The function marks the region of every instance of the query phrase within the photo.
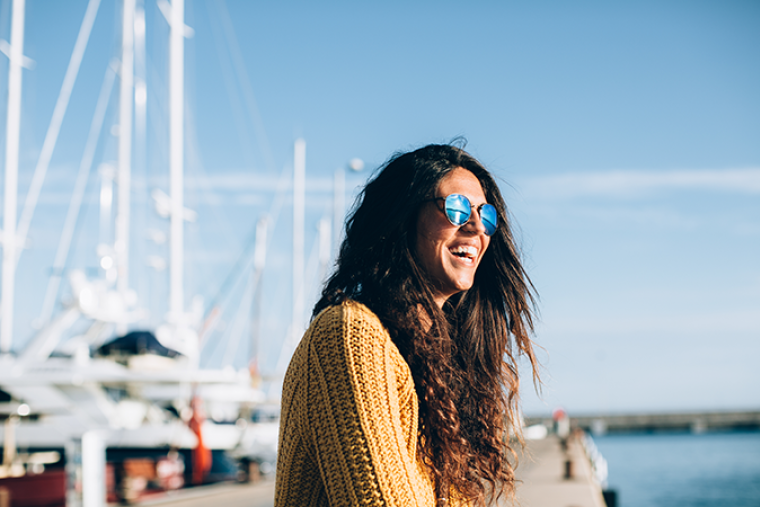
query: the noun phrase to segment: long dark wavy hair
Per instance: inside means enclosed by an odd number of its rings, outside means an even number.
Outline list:
[[[419,451],[434,480],[437,499],[445,506],[451,494],[479,505],[514,491],[515,454],[510,446],[510,430],[519,436],[517,411],[519,384],[517,356],[525,355],[531,364],[534,382],[538,382],[538,368],[530,336],[533,330],[534,290],[520,259],[510,227],[506,205],[494,180],[482,164],[458,146],[429,145],[411,152],[396,154],[378,170],[357,199],[348,220],[336,267],[313,311],[314,316],[327,307],[351,298],[366,305],[381,319],[411,370],[419,401]],[[452,296],[441,310],[434,302],[432,288],[436,285],[422,266],[415,251],[417,217],[423,204],[434,196],[441,179],[460,166],[477,176],[488,202],[497,207],[499,224],[481,261],[471,289]]]

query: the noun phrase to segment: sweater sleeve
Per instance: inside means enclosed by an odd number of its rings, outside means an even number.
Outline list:
[[[361,305],[351,303],[341,305],[322,315],[315,332],[320,334],[311,340],[308,353],[309,363],[307,426],[325,492],[331,506],[431,506],[435,504],[431,482],[416,459],[417,406],[415,397],[413,404],[413,414],[404,412],[403,422],[399,385],[411,384],[411,376],[397,349],[377,317]]]

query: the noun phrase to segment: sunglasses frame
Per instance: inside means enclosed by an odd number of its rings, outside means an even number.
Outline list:
[[[427,200],[432,202],[444,201],[444,206],[442,211],[452,225],[460,227],[465,225],[469,222],[473,215],[472,210],[476,209],[479,219],[483,225],[487,236],[492,236],[496,231],[498,227],[498,212],[493,204],[484,203],[477,207],[473,206],[468,198],[461,194],[453,193],[443,197],[437,197]],[[493,210],[493,224],[489,219],[484,220],[482,212],[485,206]],[[464,214],[464,209],[468,209],[465,220],[459,223],[451,215]],[[457,199],[463,200],[464,208],[454,205],[453,201]]]

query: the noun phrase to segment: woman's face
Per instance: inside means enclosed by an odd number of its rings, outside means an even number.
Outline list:
[[[476,271],[490,241],[476,209],[487,201],[480,183],[473,173],[462,168],[456,168],[444,177],[439,183],[435,197],[445,197],[453,193],[465,195],[473,206],[469,222],[462,226],[453,225],[444,213],[442,201],[432,201],[424,204],[417,219],[417,235],[415,247],[417,255],[423,267],[434,282],[433,292],[436,304],[441,307],[448,298],[459,292],[467,290],[472,287]]]

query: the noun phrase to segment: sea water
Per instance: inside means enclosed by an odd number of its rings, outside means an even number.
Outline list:
[[[760,507],[760,432],[749,432],[703,433],[699,434],[681,433],[668,433],[609,435],[593,437],[597,447],[607,461],[609,472],[608,487],[617,491],[618,507]]]

